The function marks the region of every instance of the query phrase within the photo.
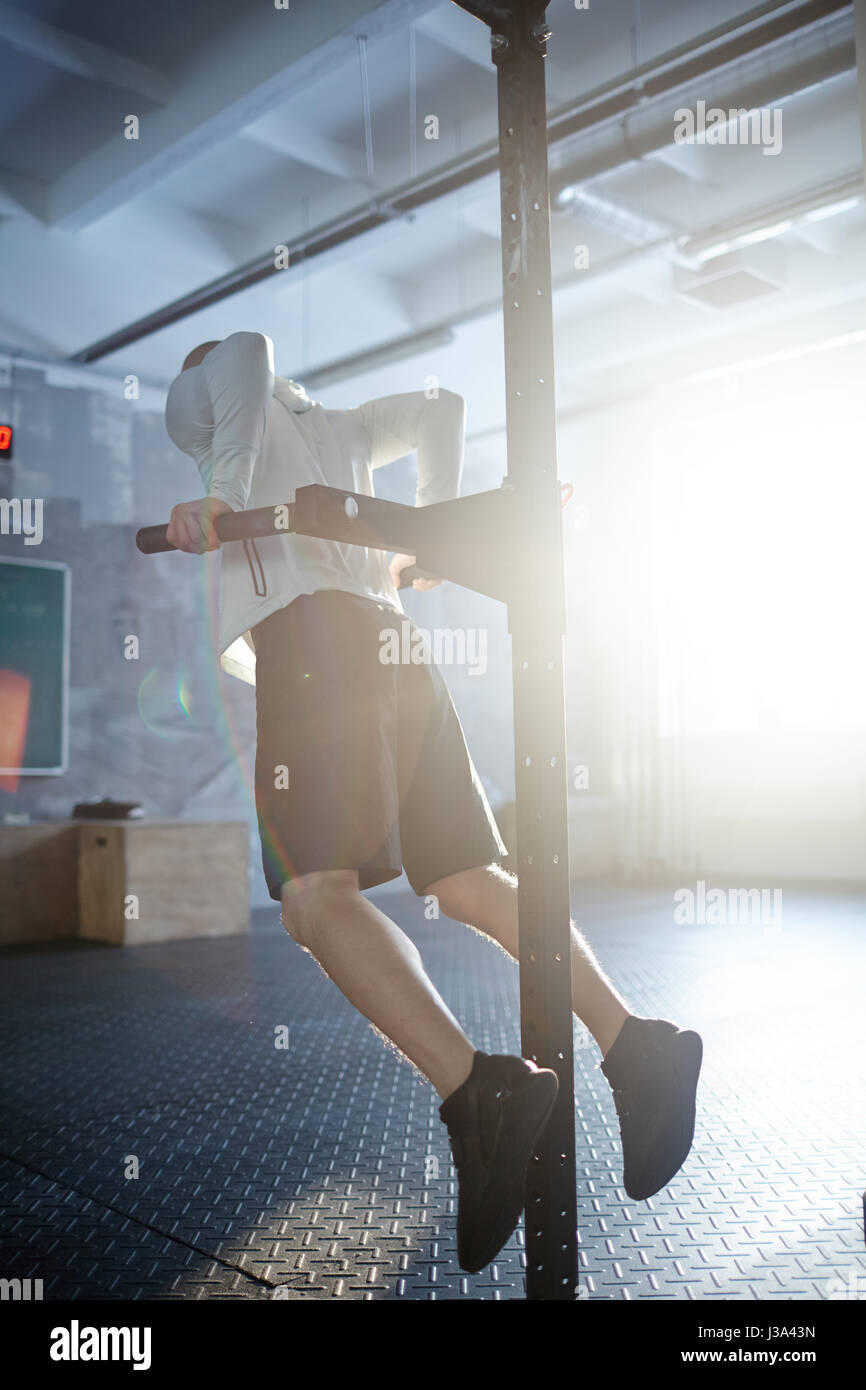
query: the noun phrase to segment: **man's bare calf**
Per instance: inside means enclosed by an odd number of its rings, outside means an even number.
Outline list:
[[[518,942],[517,879],[498,865],[491,864],[450,875],[428,885],[426,895],[435,895],[442,910],[450,917],[471,926],[496,942],[515,958],[519,955]],[[604,1055],[608,1053],[631,1011],[603,972],[592,951],[576,926],[572,923],[571,938],[572,999],[574,1012],[591,1032]]]
[[[417,948],[398,926],[361,894],[355,870],[333,870],[304,875],[282,885],[282,919],[287,932],[312,955],[349,1001],[429,1078],[444,1100],[466,1080],[472,1069],[475,1049],[429,979]]]

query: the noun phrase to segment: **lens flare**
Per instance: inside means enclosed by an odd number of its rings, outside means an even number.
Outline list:
[[[191,697],[191,693],[189,685],[184,673],[180,673],[177,684],[177,700],[180,707],[191,722],[193,718],[192,711],[190,707]]]
[[[191,711],[190,691],[187,678],[183,672],[176,672],[155,666],[143,678],[138,689],[137,704],[139,715],[150,732],[163,739],[179,738],[187,734],[193,718]]]

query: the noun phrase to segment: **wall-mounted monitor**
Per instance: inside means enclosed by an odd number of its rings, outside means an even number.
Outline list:
[[[67,564],[0,557],[0,776],[33,775],[58,775],[67,768],[70,605],[70,572]]]

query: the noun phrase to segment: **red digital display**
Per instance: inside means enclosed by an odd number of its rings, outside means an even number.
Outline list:
[[[13,430],[11,425],[0,425],[0,455],[10,455],[12,451]]]

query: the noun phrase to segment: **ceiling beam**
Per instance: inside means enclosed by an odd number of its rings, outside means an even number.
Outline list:
[[[589,152],[574,164],[557,168],[552,178],[552,193],[566,184],[582,182],[666,147],[673,141],[671,94],[720,70],[732,82],[729,64],[787,39],[791,41],[766,68],[747,102],[741,89],[725,94],[720,81],[719,105],[759,105],[851,69],[854,62],[854,44],[847,37],[847,0],[806,0],[802,5],[772,13],[768,21],[753,25],[748,13],[714,34],[714,44],[701,44],[698,55],[662,54],[657,59],[580,98],[573,106],[550,117],[547,136],[552,147],[581,135],[590,137]],[[291,266],[301,265],[496,172],[499,152],[494,140],[419,177],[288,241]],[[277,269],[272,246],[260,256],[230,273],[199,287],[74,354],[72,360],[85,362],[99,359],[284,271]],[[645,112],[652,122],[640,137],[623,130],[625,114]],[[829,46],[821,23],[841,13],[843,30]],[[819,56],[803,57],[801,35],[808,30]],[[598,141],[598,127],[611,133],[605,142]]]
[[[492,65],[490,32],[473,17],[463,12],[454,5],[447,10],[439,8],[419,21],[416,28],[442,47],[484,70],[495,80],[495,69]]]
[[[243,138],[292,160],[343,180],[367,182],[366,160],[361,153],[324,135],[308,125],[277,115],[271,115],[247,127],[243,132]]]
[[[177,95],[167,106],[142,116],[138,141],[125,140],[120,129],[53,184],[51,195],[51,222],[67,230],[78,230],[111,213],[132,198],[152,192],[157,183],[241,131],[311,83],[332,74],[341,64],[356,60],[356,38],[363,35],[372,40],[427,11],[437,0],[329,0],[328,5],[308,3],[285,10],[258,4],[200,48],[179,78]]]
[[[145,98],[152,103],[163,104],[170,100],[172,85],[166,74],[47,23],[7,4],[0,2],[0,40],[4,40],[12,47],[56,69],[93,81],[105,83]]]
[[[0,169],[0,214],[11,217],[23,217],[28,220],[46,221],[47,216],[48,199],[50,190],[49,185],[6,169]]]
[[[463,9],[459,1],[448,10],[443,8],[435,10],[417,23],[418,31],[444,49],[489,74],[493,86],[496,71],[491,58],[491,30],[484,24],[479,24],[478,18]],[[547,92],[549,101],[558,104],[568,99],[571,89],[564,91],[561,83],[553,72],[547,72]]]

